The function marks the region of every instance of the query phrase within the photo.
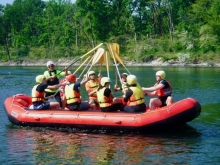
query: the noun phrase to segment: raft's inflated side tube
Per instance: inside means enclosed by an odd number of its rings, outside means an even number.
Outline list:
[[[31,97],[26,95],[16,95],[10,97],[6,99],[4,103],[6,112],[8,116],[9,121],[14,124],[19,125],[26,126],[49,127],[70,127],[88,129],[96,129],[101,130],[101,129],[124,130],[147,130],[153,128],[161,129],[165,127],[175,127],[178,125],[183,124],[192,120],[199,116],[201,112],[201,107],[198,101],[192,98],[187,98],[179,101],[169,106],[162,107],[155,110],[149,110],[144,113],[136,113],[114,112],[102,112],[99,110],[79,111],[57,110],[29,110],[28,108],[31,104]]]

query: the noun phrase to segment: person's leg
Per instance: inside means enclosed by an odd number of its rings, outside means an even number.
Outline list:
[[[90,108],[90,104],[87,102],[81,102],[79,110],[88,110]]]
[[[60,109],[60,104],[57,102],[50,102],[50,109]]]
[[[151,111],[152,110],[156,108],[157,107],[161,107],[162,105],[162,103],[160,99],[156,98],[151,98],[149,103],[149,107]]]
[[[122,99],[120,98],[114,98],[113,101],[114,104],[121,103],[122,103]]]
[[[65,109],[66,105],[66,98],[64,94],[61,96],[62,104],[62,109]]]
[[[134,109],[130,106],[124,106],[124,111],[127,112],[134,112]]]
[[[166,102],[167,105],[169,105],[173,103],[174,102],[172,97],[170,96],[168,96]]]
[[[58,94],[57,92],[55,96],[54,96],[56,101],[60,104],[60,107],[64,107],[62,105],[62,101],[60,96],[60,92],[58,92]]]
[[[90,106],[92,110],[95,110],[96,109],[96,105],[93,99],[91,98],[90,97],[89,102]]]

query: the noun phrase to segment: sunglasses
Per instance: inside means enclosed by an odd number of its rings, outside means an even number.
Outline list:
[[[49,65],[48,68],[54,67],[54,65]]]

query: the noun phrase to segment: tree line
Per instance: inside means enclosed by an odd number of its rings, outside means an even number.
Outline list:
[[[75,4],[68,0],[50,0],[46,2],[41,0],[14,0],[13,4],[7,4],[6,6],[0,5],[0,61],[27,59],[25,58],[36,59],[43,58],[47,59],[64,58],[73,58],[83,54],[101,42],[108,43],[117,42],[120,46],[120,55],[125,59],[137,61],[148,61],[158,57],[163,57],[163,60],[176,59],[184,61],[214,60],[218,58],[220,50],[220,0],[76,0]]]

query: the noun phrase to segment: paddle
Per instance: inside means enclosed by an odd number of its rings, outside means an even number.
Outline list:
[[[95,65],[100,59],[104,53],[106,51],[102,48],[99,48],[93,57],[92,63],[88,71],[86,72],[88,73],[93,65]]]
[[[87,64],[86,66],[81,73],[79,77],[80,78],[86,69],[93,59],[94,55]]]
[[[68,68],[73,65],[73,64],[77,62],[84,57],[95,50],[100,47],[103,43],[100,44],[94,48],[92,49],[88,52],[82,56],[78,59],[74,61],[69,65],[66,67]],[[60,72],[55,75],[58,75],[65,70],[65,68]]]
[[[131,74],[124,64],[123,62],[117,53],[116,54],[114,50],[113,52],[114,54],[116,59],[119,63],[123,65],[123,66],[129,74]],[[115,63],[115,65],[116,65],[116,64]]]
[[[87,59],[77,68],[73,74],[74,74],[87,62],[90,57],[91,56],[87,57]]]
[[[63,88],[61,87],[58,88],[58,89],[54,94],[47,97],[45,97],[45,99],[54,98],[57,93],[61,91],[60,90]]]
[[[102,65],[104,61],[105,60],[103,55],[102,55],[99,61],[100,63],[99,75],[100,74],[101,74]]]
[[[107,44],[107,45],[112,57],[116,67],[117,73],[120,79],[121,85],[122,83],[121,78],[118,67],[116,62],[115,55],[115,54],[112,49],[112,45],[111,44]]]
[[[119,44],[115,43],[114,43],[112,45],[112,49],[118,56],[119,54],[120,51],[119,50]]]
[[[106,51],[105,50],[104,58],[106,66],[107,72],[108,78],[109,76],[109,71],[110,61],[110,57],[108,52]]]

